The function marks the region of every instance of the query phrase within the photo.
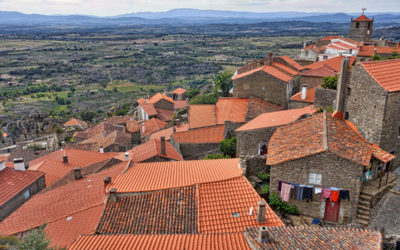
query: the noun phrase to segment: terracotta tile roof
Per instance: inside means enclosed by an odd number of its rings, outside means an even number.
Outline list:
[[[187,90],[179,87],[180,88],[175,89],[172,93],[180,95],[186,92],[187,92]]]
[[[156,118],[151,118],[153,119],[148,120],[143,123],[140,127],[142,137],[144,137],[146,136],[162,129],[166,126],[167,126],[167,123],[163,121]],[[143,124],[145,129],[143,131]]]
[[[247,109],[246,120],[246,121],[252,119],[253,119],[259,115],[264,113],[273,112],[279,111],[284,109],[284,108],[278,105],[267,102],[257,97],[250,97]]]
[[[275,77],[276,78],[281,80],[285,82],[289,82],[292,78],[291,76],[279,70],[274,67],[268,65],[263,67],[263,71]]]
[[[287,73],[291,75],[298,75],[299,73],[299,72],[290,68],[283,64],[277,62],[273,62],[275,63],[272,63],[272,67],[273,66],[283,71],[285,72],[283,73]]]
[[[88,125],[86,122],[79,120],[75,118],[73,118],[71,119],[62,125],[65,127],[70,126],[80,126],[87,129]]]
[[[92,207],[67,216],[51,222],[47,224],[44,230],[51,242],[49,246],[66,247],[72,244],[80,235],[85,234],[94,234],[97,225],[101,217],[104,208],[104,204],[100,204]]]
[[[342,37],[340,36],[330,35],[328,36],[323,38],[320,40],[327,41],[331,41],[333,39],[337,39]]]
[[[239,167],[239,159],[219,159],[217,160],[206,160],[184,161],[166,162],[140,163],[136,164],[125,173],[116,178],[113,182],[110,188],[116,188],[118,193],[139,192],[152,191],[187,186],[197,184],[224,180],[240,176],[243,171]]]
[[[294,60],[287,56],[280,56],[280,58],[287,62],[290,65],[296,69],[300,71],[303,70],[304,67],[302,66]]]
[[[307,114],[312,114],[316,111],[312,105],[304,108],[287,110],[280,111],[267,113],[262,114],[235,130],[238,132],[263,128],[280,126],[288,124],[297,120],[301,116]]]
[[[352,21],[372,21],[374,20],[370,19],[363,14],[361,15],[357,18]]]
[[[335,42],[331,44],[342,47],[349,49],[355,49],[357,46],[354,44],[349,44],[338,41]]]
[[[65,150],[61,150],[55,151],[51,153],[29,162],[29,170],[36,170],[45,160],[49,160],[58,162],[63,163],[63,157],[64,155],[68,156],[68,166],[75,167],[86,167],[98,162],[113,158],[117,158],[120,153],[103,153],[84,150],[75,149],[71,148],[66,148]]]
[[[220,97],[217,103],[216,104],[216,116],[217,124],[224,124],[226,120],[227,121],[238,122],[244,122],[246,118],[247,108],[247,107],[249,100],[248,98],[238,98]]]
[[[375,46],[374,49],[375,50],[377,54],[393,54],[391,53],[396,52],[400,53],[400,48],[389,47],[385,46],[386,47],[379,46]]]
[[[362,66],[380,86],[389,92],[394,92],[400,90],[400,59],[396,59],[392,60],[388,60],[369,62],[361,63]]]
[[[301,91],[292,96],[291,99],[293,101],[305,102],[310,103],[314,103],[315,92],[316,92],[317,87],[315,88],[307,89],[306,94],[306,98],[304,100],[300,98],[302,93]]]
[[[193,129],[188,131],[182,132],[176,132],[174,135],[174,141],[178,143],[218,143],[224,139],[224,130],[225,126],[223,125],[216,125],[218,126],[213,126],[201,128]]]
[[[270,242],[262,242],[258,240],[259,228],[248,228],[245,233],[248,242],[253,244],[255,248],[260,249],[372,249],[382,249],[383,240],[380,232],[354,228],[336,227],[294,227],[291,226],[287,227],[267,227],[266,229],[270,238]]]
[[[320,68],[325,65],[328,65],[329,67],[337,72],[340,72],[342,58],[343,59],[346,57],[344,56],[339,56],[327,60],[318,62],[308,65],[305,66],[306,69],[316,69]],[[355,61],[356,57],[350,57],[350,66],[351,64],[352,66]]]
[[[124,115],[126,116],[112,116],[107,119],[106,122],[110,124],[118,125],[125,124],[129,121],[133,119],[133,117],[129,115]]]
[[[317,45],[315,44],[311,44],[307,46],[302,48],[302,50],[306,50],[311,49],[315,46]]]
[[[197,233],[197,213],[196,190],[196,185],[189,186],[146,193],[141,193],[133,195],[122,196],[118,196],[116,201],[108,200],[103,214],[96,230],[96,234],[190,234]]]
[[[37,170],[42,172],[46,174],[45,177],[45,182],[47,187],[48,187],[55,183],[63,177],[73,170],[73,167],[66,165],[59,161],[48,160],[44,160],[37,168]]]
[[[215,110],[215,105],[190,105],[189,108],[189,115],[188,117],[189,121],[189,125],[191,129],[196,128],[209,126],[213,126],[217,124]]]
[[[124,131],[125,129],[125,127],[123,126],[112,124],[105,122],[100,123],[100,124],[83,131],[79,131],[74,134],[73,137],[76,138],[82,139],[86,139],[103,132],[109,133],[116,130],[119,131]]]
[[[257,220],[257,213],[258,201],[263,201],[244,176],[240,176],[232,179],[216,182],[200,184],[199,193],[199,233],[215,233],[238,232],[243,232],[245,227],[258,226],[270,226],[274,227],[279,226],[284,226],[284,224],[268,205],[266,205],[266,223],[259,223]],[[232,214],[239,213],[239,216],[235,218]]]
[[[79,180],[51,190],[37,194],[31,198],[4,220],[0,224],[0,234],[5,235],[9,235],[19,233],[44,224],[53,222],[90,208],[103,204],[105,197],[103,179],[108,176],[113,178],[121,173],[127,166],[127,162],[123,162],[115,166]],[[67,232],[72,229],[68,227],[62,229],[57,227],[62,232]],[[65,237],[70,237],[66,233]],[[53,233],[58,235],[58,232]]]
[[[166,141],[166,155],[161,154],[161,141],[157,139],[150,139],[150,140],[143,144],[139,145],[135,147],[131,150],[129,151],[130,155],[130,158],[136,163],[145,161],[157,156],[165,158],[179,161],[183,160],[182,156],[178,153],[171,143]]]
[[[39,171],[29,171],[31,170],[23,171],[19,171],[9,167],[7,167],[0,171],[0,206],[2,206],[12,198],[18,194],[23,191],[33,183],[43,176],[44,176],[44,173]],[[1,163],[4,160],[0,160]]]
[[[377,145],[373,143],[371,143],[371,147],[373,156],[383,162],[386,163],[394,159],[395,157],[394,155],[387,152],[382,149]]]
[[[152,134],[151,133],[150,139],[159,139],[164,136],[167,141],[170,140],[171,136],[173,133],[173,128],[175,127],[169,127],[171,128],[164,129],[159,131]],[[183,124],[179,126],[175,126],[176,132],[181,132],[188,131],[189,129],[189,124]]]
[[[234,75],[232,79],[234,80],[247,76],[259,71],[263,70],[264,67],[258,67],[258,68],[248,71],[247,71],[243,73]]]
[[[166,121],[166,122],[171,121],[174,115],[174,110],[169,110],[156,108],[157,113],[157,117],[159,120]]]
[[[174,107],[175,111],[177,109],[183,109],[187,107],[188,106],[188,102],[185,100],[181,100],[177,101],[174,101]]]
[[[146,250],[150,249],[179,250],[196,250],[200,249],[209,250],[229,250],[233,249],[242,250],[251,250],[247,243],[243,233],[228,233],[224,234],[186,234],[164,235],[83,235],[68,249],[73,250],[77,249],[81,250],[104,249],[127,249]]]
[[[139,132],[139,125],[138,121],[132,120],[128,121],[127,120],[126,128],[129,133],[134,133]]]
[[[130,146],[131,137],[132,136],[124,131],[114,131],[108,134],[100,133],[87,139],[76,144],[79,148],[80,149],[88,150],[98,152],[101,146],[105,148],[111,145],[115,144],[123,146]]]
[[[135,101],[139,104],[146,103],[146,99],[142,98],[138,99]]]
[[[149,103],[153,104],[156,103],[162,99],[164,99],[168,101],[173,103],[174,102],[172,98],[166,96],[160,93],[158,93],[156,94],[149,99],[148,102]]]
[[[139,103],[139,104],[142,108],[147,114],[147,115],[152,116],[157,115],[157,112],[153,105],[154,104],[146,103]]]
[[[335,119],[325,113],[320,113],[283,127],[278,128],[270,139],[267,161],[267,165],[275,165],[284,162],[309,156],[315,154],[327,151],[341,157],[365,166],[369,165],[373,151],[370,144],[345,121],[341,119]]]
[[[321,67],[309,70],[301,74],[303,76],[321,77],[328,77],[336,75],[336,71],[327,64],[325,64],[321,66]]]

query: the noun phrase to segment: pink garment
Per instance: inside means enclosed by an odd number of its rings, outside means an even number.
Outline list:
[[[332,190],[330,189],[323,188],[322,191],[321,200],[325,198],[330,198],[331,196]]]
[[[290,197],[291,185],[286,183],[282,183],[281,193],[281,197],[283,201],[288,202]]]

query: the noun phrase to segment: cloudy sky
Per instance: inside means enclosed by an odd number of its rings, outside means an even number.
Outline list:
[[[20,11],[26,13],[55,14],[84,14],[106,16],[128,13],[146,11],[164,11],[175,8],[190,8],[205,9],[228,10],[253,11],[261,12],[280,11],[295,11],[318,12],[356,12],[360,11],[361,7],[365,7],[371,12],[400,12],[400,0],[0,0],[0,10],[5,11]]]

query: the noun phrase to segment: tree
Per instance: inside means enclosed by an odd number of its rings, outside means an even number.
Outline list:
[[[190,100],[191,99],[199,94],[200,92],[198,88],[194,88],[196,89],[192,89],[187,92],[187,96]]]
[[[225,97],[229,96],[229,92],[233,85],[232,76],[234,75],[229,71],[224,71],[216,76],[214,83],[214,92],[219,93],[217,92],[221,92],[223,94],[221,95]]]
[[[219,147],[220,151],[225,155],[223,156],[228,156],[232,157],[232,158],[236,156],[236,141],[237,143],[236,137],[233,137],[229,139],[225,139],[221,141]]]
[[[20,244],[19,249],[26,250],[38,250],[53,249],[48,247],[50,243],[50,241],[47,237],[47,235],[44,231],[44,229],[45,225],[42,226],[36,229],[31,230],[27,236],[23,237]]]
[[[335,74],[335,76],[329,77],[325,77],[323,78],[324,82],[321,86],[323,87],[323,88],[336,90],[338,82],[338,78]]]
[[[193,98],[190,102],[190,104],[216,104],[218,100],[218,97],[216,95],[212,94],[203,94],[205,95],[200,95]]]
[[[373,58],[372,56],[373,61],[379,61],[383,59],[380,55],[376,54],[374,54]]]
[[[82,120],[87,121],[85,122],[90,122],[98,115],[95,112],[91,111],[85,111],[81,113],[81,116]]]

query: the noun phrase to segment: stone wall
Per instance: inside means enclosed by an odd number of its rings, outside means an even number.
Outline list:
[[[272,76],[261,70],[249,75],[233,80],[233,96],[241,98],[249,98],[253,96],[259,97],[265,101],[273,103],[281,106],[287,108],[287,83]]]
[[[44,175],[41,177],[25,189],[12,198],[0,207],[0,222],[22,205],[26,200],[24,196],[24,194],[28,189],[30,192],[30,197],[31,197],[39,192],[46,187]]]
[[[288,109],[294,109],[303,108],[308,106],[313,105],[313,103],[298,101],[294,100],[290,100]]]
[[[238,131],[236,132],[237,140],[237,155],[238,157],[251,156],[258,155],[258,150],[260,142],[261,143],[268,143],[272,135],[276,129],[276,127],[266,127],[268,128],[263,128],[252,130],[242,131]]]
[[[235,130],[245,124],[244,122],[237,122],[225,121],[224,128],[224,138],[230,138],[236,136],[236,132]]]
[[[263,156],[257,155],[253,155],[255,156],[248,156],[241,158],[240,157],[241,163],[241,169],[242,167],[245,171],[245,175],[247,179],[248,178],[252,176],[257,176],[258,173],[270,173],[270,166],[266,166],[266,155],[261,155]]]
[[[336,90],[327,89],[321,88],[317,88],[315,92],[314,103],[314,107],[317,108],[321,108],[330,107],[328,106],[334,107],[335,105],[336,94]]]
[[[387,97],[387,93],[364,69],[361,65],[355,65],[350,72],[350,79],[347,87],[350,88],[350,95],[348,95],[349,89],[346,88],[345,109],[349,116],[348,120],[355,124],[360,132],[369,142],[373,142],[380,146],[381,145],[382,129],[385,112],[385,105]]]
[[[392,92],[388,94],[386,103],[385,114],[383,122],[381,141],[380,146],[385,150],[389,152],[394,152],[396,158],[392,162],[392,170],[400,166],[400,92]]]
[[[200,143],[196,144],[188,143],[180,143],[179,146],[180,151],[184,160],[193,160],[202,159],[209,154],[214,154],[221,153],[219,150],[219,143]]]
[[[358,21],[360,22],[354,21],[352,19],[350,30],[349,38],[358,41],[370,41],[372,40],[373,28],[373,21]],[[357,23],[360,26],[358,27],[357,28]],[[369,30],[369,34],[368,32]]]
[[[303,158],[282,163],[277,165],[271,166],[270,175],[270,188],[271,192],[277,192],[278,184],[279,180],[300,184],[308,184],[308,179],[309,173],[315,173],[322,174],[321,186],[313,185],[315,187],[335,187],[350,191],[350,201],[347,200],[341,201],[340,208],[339,223],[348,223],[356,218],[361,185],[360,177],[363,172],[363,166],[346,159],[341,158],[328,152],[324,152]],[[316,194],[313,191],[313,201],[311,202],[292,200],[289,201],[290,204],[295,204],[299,210],[300,213],[315,218],[324,219],[325,207],[325,200],[320,201],[321,194]]]
[[[300,83],[301,85],[306,84],[308,89],[309,89],[320,86],[324,83],[323,77],[308,76],[302,75],[300,79]]]

